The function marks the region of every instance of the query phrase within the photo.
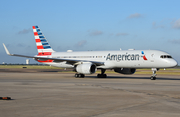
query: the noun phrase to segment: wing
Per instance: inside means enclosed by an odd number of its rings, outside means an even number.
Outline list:
[[[82,60],[68,59],[54,58],[46,57],[34,56],[30,56],[15,54],[10,54],[10,53],[4,43],[3,44],[4,48],[7,54],[11,56],[16,56],[21,57],[32,58],[38,60],[44,61],[49,60],[53,60],[53,62],[58,62],[56,63],[66,61],[67,65],[68,64],[74,65],[79,63],[80,62],[90,62],[96,64],[96,66],[99,66],[104,65],[104,62],[94,61]]]

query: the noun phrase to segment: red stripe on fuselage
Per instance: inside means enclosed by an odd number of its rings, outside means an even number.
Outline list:
[[[40,54],[39,52],[37,56],[42,56],[51,55],[53,53],[51,52],[40,52]]]
[[[43,61],[41,60],[36,60],[39,62],[44,62],[42,63],[49,62],[53,62],[53,60],[49,60],[51,59]]]

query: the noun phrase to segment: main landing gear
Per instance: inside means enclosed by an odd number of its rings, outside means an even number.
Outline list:
[[[156,68],[152,68],[152,72],[153,72],[152,76],[149,78],[152,80],[156,80],[156,74],[157,76],[156,71],[160,70]]]
[[[75,76],[77,78],[84,78],[86,76],[84,74],[80,74],[76,73]]]
[[[100,78],[106,78],[107,76],[108,75],[104,74],[106,70],[107,69],[101,69],[101,74],[98,74],[97,77]]]

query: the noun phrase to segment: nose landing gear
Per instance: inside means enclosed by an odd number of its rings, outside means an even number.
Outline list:
[[[153,72],[152,76],[149,78],[152,80],[156,80],[156,74],[157,76],[156,71],[160,70],[156,68],[152,68],[152,72]]]

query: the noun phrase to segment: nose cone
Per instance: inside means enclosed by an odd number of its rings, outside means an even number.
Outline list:
[[[170,67],[176,67],[178,65],[177,61],[176,61],[173,59],[170,61],[169,62]]]

